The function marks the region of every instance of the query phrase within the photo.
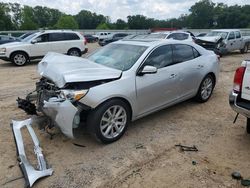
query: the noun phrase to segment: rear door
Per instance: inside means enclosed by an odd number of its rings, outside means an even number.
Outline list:
[[[136,78],[137,99],[138,105],[138,109],[139,115],[146,113],[165,105],[174,101],[178,98],[178,85],[179,71],[177,66],[173,65],[172,54],[172,49],[171,45],[165,45],[156,48],[152,51],[143,64],[140,69],[147,65],[153,66],[159,69],[158,70],[157,73],[151,74],[137,75]]]
[[[204,60],[197,50],[193,47],[189,45],[183,44],[174,44],[173,47],[173,59],[174,63],[180,65],[178,66],[179,72],[179,90],[178,95],[182,98],[187,98],[195,94],[196,94],[204,74],[203,72],[205,68],[204,61]]]
[[[67,46],[64,42],[65,39],[64,34],[63,32],[60,32],[56,33],[49,33],[49,39],[51,51],[59,53],[66,53],[65,50]]]

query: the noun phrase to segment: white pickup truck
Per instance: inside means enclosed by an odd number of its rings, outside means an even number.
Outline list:
[[[248,50],[250,46],[250,37],[246,36],[243,37],[239,29],[220,29],[218,30],[213,30],[208,33],[203,37],[197,37],[195,41],[196,43],[209,50],[213,50],[216,54],[221,55],[223,55],[236,50],[240,50],[241,53],[246,53]]]
[[[250,60],[246,60],[242,62],[241,67],[240,67],[235,71],[233,89],[229,96],[229,103],[233,110],[237,112],[239,114],[241,114],[247,118],[247,133],[249,133],[250,135]]]

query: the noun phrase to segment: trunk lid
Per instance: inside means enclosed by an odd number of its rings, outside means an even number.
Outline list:
[[[71,56],[50,52],[44,57],[38,65],[38,73],[42,76],[47,78],[51,80],[61,89],[66,83],[77,82],[81,82],[94,81],[119,78],[123,71],[104,66],[96,63],[84,58]]]

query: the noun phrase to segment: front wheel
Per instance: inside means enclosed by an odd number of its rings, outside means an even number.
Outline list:
[[[25,53],[21,52],[15,52],[15,53],[11,55],[11,62],[18,66],[22,66],[26,64],[28,60],[28,57]]]
[[[89,113],[87,121],[88,130],[93,134],[94,134],[97,139],[104,143],[111,143],[117,140],[122,137],[126,130],[131,117],[130,113],[130,109],[128,105],[123,101],[118,99],[113,99],[106,102],[100,106],[96,109]]]
[[[198,91],[196,97],[195,97],[198,102],[204,102],[208,101],[208,100],[211,96],[215,85],[215,81],[213,77],[211,75],[207,75],[202,81],[201,83]]]

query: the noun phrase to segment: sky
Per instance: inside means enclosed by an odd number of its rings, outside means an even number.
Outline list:
[[[182,14],[188,13],[190,7],[199,0],[0,0],[2,2],[19,3],[23,5],[28,5],[33,7],[38,5],[42,6],[46,6],[50,8],[55,8],[65,13],[73,15],[77,14],[81,10],[88,10],[94,12],[98,14],[102,14],[105,16],[109,16],[113,22],[119,19],[128,20],[125,18],[129,15],[133,15],[140,14],[146,16],[150,18],[161,19],[178,18]],[[215,3],[222,2],[228,5],[234,5],[236,4],[241,5],[250,4],[250,0],[211,0]]]

